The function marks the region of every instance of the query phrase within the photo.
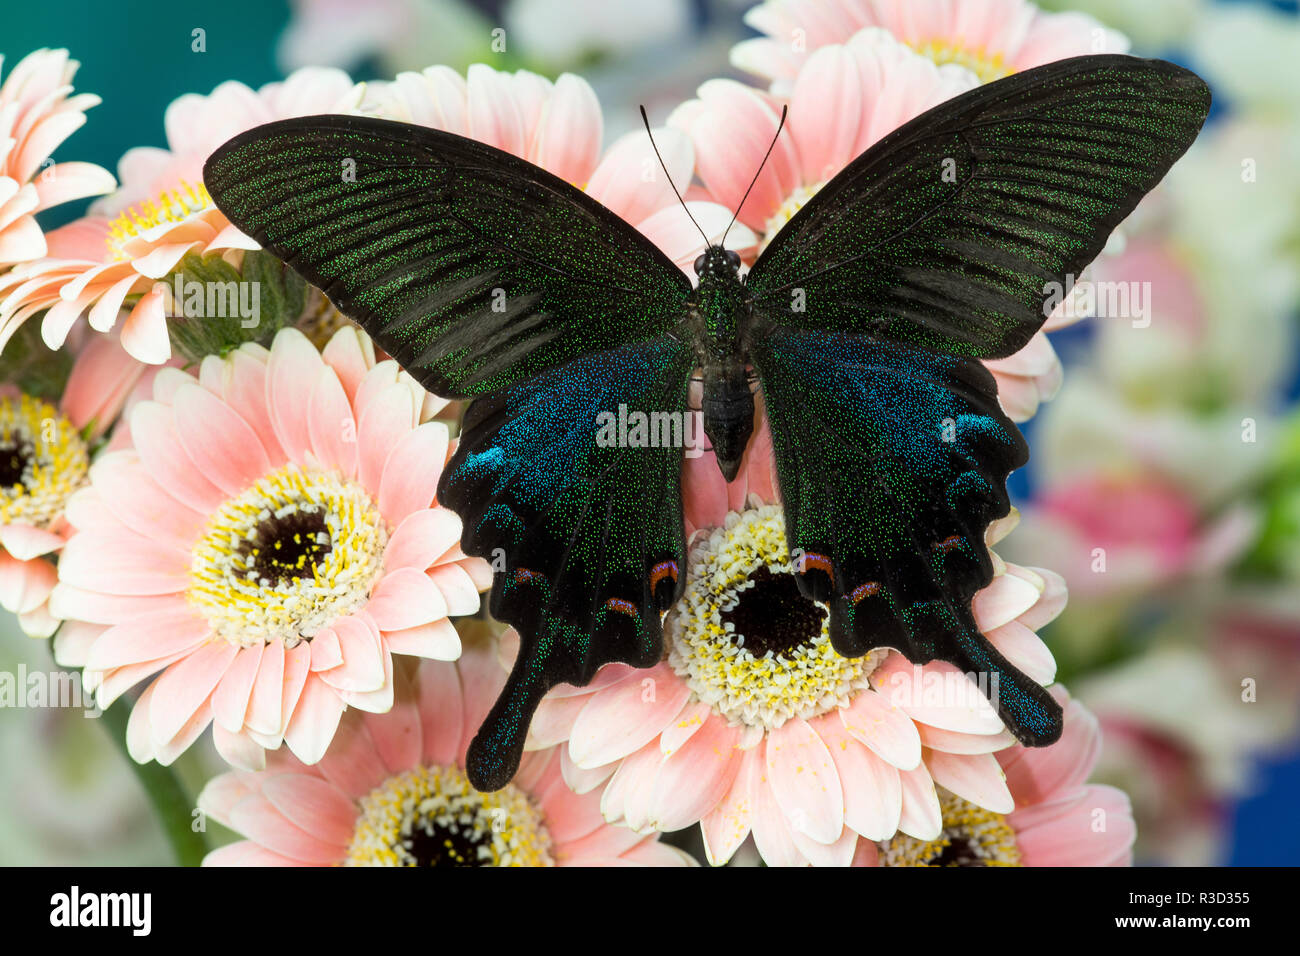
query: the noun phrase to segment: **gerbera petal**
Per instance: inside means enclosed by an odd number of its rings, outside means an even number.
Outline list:
[[[995,733],[1002,729],[1002,721],[974,682],[952,664],[940,661],[921,666],[913,666],[900,654],[893,652],[871,674],[871,681],[885,700],[896,705],[914,719],[943,729],[978,734]]]
[[[145,467],[163,489],[185,505],[200,514],[209,514],[216,509],[225,497],[221,489],[198,468],[186,452],[176,428],[171,409],[155,401],[141,401],[134,406],[129,416],[132,442]]]
[[[375,489],[379,487],[387,457],[402,438],[411,431],[414,414],[414,401],[411,391],[405,385],[390,382],[362,406],[360,392],[357,401],[358,474],[360,482],[367,488]]]
[[[375,363],[374,347],[369,337],[362,335],[353,325],[345,325],[333,334],[322,352],[322,358],[335,372],[350,403],[355,397],[360,384],[367,372]]]
[[[388,776],[388,770],[376,752],[368,730],[364,724],[359,713],[350,713],[335,722],[335,729],[328,747],[308,748],[324,750],[314,768],[342,792],[355,800],[366,795]],[[334,711],[334,706],[329,704],[321,690],[338,701],[337,695],[316,680],[311,680],[304,692],[304,702],[309,700],[327,712]],[[297,721],[292,721],[285,742],[290,742],[316,730],[312,723],[305,720],[301,726],[296,727]]]
[[[853,861],[859,837],[856,831],[845,826],[839,838],[830,844],[825,844],[812,840],[799,831],[792,828],[791,836],[800,853],[813,867],[849,867]]]
[[[438,585],[423,572],[410,567],[402,568],[385,575],[376,587],[366,607],[369,614],[381,630],[398,630],[415,627],[446,617],[449,612],[447,601]]]
[[[178,549],[191,547],[205,527],[205,517],[170,495],[155,482],[137,455],[125,451],[103,454],[91,469],[90,478],[99,502],[121,520],[123,524],[141,536],[160,539]]]
[[[243,727],[254,683],[258,673],[265,645],[258,644],[240,649],[213,695],[213,711],[216,724],[232,734],[238,734]]]
[[[579,767],[593,768],[624,757],[652,741],[681,709],[690,695],[690,688],[675,675],[669,665],[661,664],[645,672],[641,681],[628,681],[598,692],[592,697],[575,723],[569,746],[571,756]]]
[[[996,577],[989,586],[976,593],[972,603],[972,611],[981,630],[987,632],[1008,623],[1032,607],[1038,600],[1041,592],[1025,579],[1011,574],[1004,574]]]
[[[650,825],[659,830],[670,831],[682,829],[698,821],[716,805],[728,792],[740,768],[743,754],[736,748],[741,732],[720,719],[714,719],[688,738],[677,750],[665,757],[656,775],[650,810]]]
[[[266,406],[278,441],[291,460],[302,462],[312,447],[308,420],[309,404],[304,398],[303,391],[316,381],[323,363],[319,351],[302,333],[295,329],[282,329],[276,336],[271,349],[266,375],[267,397]]]
[[[530,723],[527,743],[528,749],[541,749],[551,747],[566,741],[570,738],[573,727],[589,699],[585,696],[555,698],[547,696],[540,703]]]
[[[846,826],[870,840],[888,839],[897,830],[902,808],[902,788],[898,767],[876,756],[832,718],[819,721],[817,728],[834,761],[842,784],[845,804],[844,817]]]
[[[923,763],[912,770],[900,771],[900,780],[902,787],[902,805],[898,826],[898,830],[919,840],[928,841],[936,839],[942,831],[942,814],[933,779]]]
[[[992,754],[961,755],[935,751],[929,751],[925,760],[934,782],[955,794],[977,805],[998,813],[1010,813],[1015,807],[1015,802],[1008,788],[1000,765]]]
[[[464,732],[464,707],[458,670],[454,667],[421,667],[418,677],[418,690],[421,706],[423,747],[425,758],[435,764],[451,765],[456,761]]]
[[[312,765],[322,760],[333,740],[345,707],[338,694],[314,675],[308,675],[284,733],[284,742],[297,758],[305,764]]]
[[[265,645],[251,693],[245,717],[245,725],[252,731],[266,735],[278,735],[283,724],[281,708],[283,700],[284,661],[285,655],[283,642],[273,641]]]
[[[440,422],[427,422],[402,436],[387,458],[380,483],[377,503],[382,514],[394,525],[416,510],[427,509],[434,500],[438,481],[447,458],[449,435],[446,425]]]
[[[276,853],[302,863],[322,865],[337,862],[341,854],[340,849],[290,823],[266,798],[259,794],[250,794],[232,808],[230,814],[232,827]]]
[[[1026,866],[1077,866],[1124,865],[1128,863],[1136,832],[1127,795],[1113,787],[1092,785],[1085,787],[1049,802],[1008,816],[1008,821],[1016,830],[1017,845]]]
[[[905,770],[914,768],[921,761],[921,742],[917,729],[912,719],[898,707],[890,704],[882,694],[867,691],[856,693],[848,707],[839,709],[839,717],[848,733],[868,747],[888,763]]]
[[[189,457],[208,479],[227,495],[234,496],[271,469],[270,461],[256,433],[237,413],[211,392],[196,383],[189,383],[178,388],[174,397],[177,434]]]
[[[262,770],[266,767],[266,750],[252,739],[246,732],[232,732],[216,722],[214,713],[213,734],[213,744],[219,756],[231,767],[250,773]]]
[[[756,811],[755,788],[763,773],[763,760],[760,748],[741,752],[739,766],[727,792],[701,820],[701,829],[708,862],[715,866],[723,865],[731,858],[751,831]]]
[[[424,570],[430,567],[438,557],[444,554],[459,541],[462,530],[461,519],[453,512],[444,508],[431,508],[412,512],[399,523],[393,533],[384,552],[385,568],[392,569],[408,567]]]
[[[176,606],[144,614],[110,628],[98,639],[88,655],[85,667],[90,670],[101,670],[154,660],[196,647],[208,639],[211,633],[209,625],[189,608]]]
[[[445,600],[447,616],[466,616],[476,614],[480,607],[481,601],[478,587],[473,577],[459,564],[447,564],[430,569],[427,573],[427,577],[439,590]]]
[[[542,112],[531,151],[533,162],[566,181],[581,186],[589,179],[599,156],[602,133],[601,110],[594,92],[586,81],[570,73],[559,75]]]
[[[391,653],[408,655],[442,661],[455,661],[461,656],[462,646],[459,634],[450,620],[444,618],[408,629],[384,631],[384,640]]]
[[[999,628],[985,632],[985,636],[997,651],[1032,680],[1044,685],[1050,684],[1056,677],[1056,661],[1047,646],[1036,633],[1018,621],[1012,621]]]
[[[291,824],[342,851],[351,840],[357,811],[355,805],[335,787],[319,777],[309,774],[274,774],[267,777],[262,784],[261,793],[274,808]]]
[[[316,459],[327,468],[336,468],[348,479],[356,474],[358,455],[356,424],[350,404],[341,382],[332,367],[324,366],[320,370],[310,397],[308,420],[310,441]]]
[[[770,785],[770,774],[763,767],[754,782],[751,791],[755,806],[752,827],[755,844],[763,860],[768,866],[777,867],[804,866],[807,862],[793,840],[785,813],[779,805]]]
[[[263,847],[251,840],[242,840],[218,848],[207,854],[202,862],[203,867],[294,867],[310,865],[298,860],[272,851]]]
[[[344,661],[340,666],[320,673],[321,679],[338,690],[364,693],[374,691],[382,687],[385,679],[384,660],[387,654],[377,632],[368,627],[362,618],[354,615],[336,621],[333,628],[338,637]]]
[[[616,769],[617,765],[612,763],[599,768],[587,769],[577,767],[569,756],[567,748],[560,748],[559,760],[562,776],[567,786],[576,793],[583,794],[593,791],[599,786],[609,779]]]
[[[60,557],[60,578],[73,586],[103,593],[129,595],[159,595],[181,592],[188,586],[188,562],[184,553],[161,544],[132,534],[113,537],[82,533],[73,536],[64,547]]]
[[[402,672],[394,672],[394,707],[383,716],[365,715],[365,720],[378,754],[390,771],[398,773],[419,763],[423,748],[423,743],[420,710],[412,687]]]
[[[794,717],[769,734],[765,751],[769,784],[778,804],[790,822],[790,828],[804,833],[818,842],[828,844],[838,840],[842,832],[844,803],[842,785],[828,749],[811,725],[800,717]]]
[[[204,646],[170,667],[151,685],[155,692],[150,707],[150,722],[155,743],[165,743],[179,734],[185,725],[206,702],[237,654],[238,648],[223,641],[217,641]]]
[[[63,538],[52,532],[29,525],[15,524],[0,525],[0,546],[13,557],[22,561],[28,561],[58,549],[63,545]]]
[[[161,285],[156,285],[143,295],[132,309],[123,325],[120,338],[123,348],[133,357],[146,364],[160,365],[171,359],[171,349],[166,318],[165,294]]]

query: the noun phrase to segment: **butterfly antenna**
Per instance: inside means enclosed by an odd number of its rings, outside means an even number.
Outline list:
[[[712,245],[707,235],[691,214],[681,194],[674,183],[654,140],[645,107],[641,105],[640,112],[653,149],[664,171],[670,185],[686,213],[702,236],[707,248]]]
[[[735,211],[733,218],[724,232],[718,245],[725,245],[725,239],[727,234],[736,221],[740,211],[749,195],[777,142],[787,117],[788,109],[788,104],[783,106],[781,115],[777,130],[765,155]]]

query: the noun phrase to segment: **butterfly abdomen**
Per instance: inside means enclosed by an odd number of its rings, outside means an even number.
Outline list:
[[[736,475],[753,429],[755,407],[745,364],[738,359],[734,361],[706,364],[703,371],[703,395],[701,404],[704,420],[704,429],[716,457],[718,465],[727,481],[731,481]]]

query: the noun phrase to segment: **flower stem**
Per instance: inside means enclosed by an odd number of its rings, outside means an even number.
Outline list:
[[[193,830],[194,803],[171,768],[162,766],[155,762],[140,764],[131,758],[126,746],[126,730],[130,712],[127,700],[124,696],[111,705],[101,716],[106,730],[137,777],[157,815],[178,863],[183,866],[198,866],[209,850],[204,833]]]

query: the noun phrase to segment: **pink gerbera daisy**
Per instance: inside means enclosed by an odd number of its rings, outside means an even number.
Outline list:
[[[689,133],[695,145],[698,173],[708,195],[730,209],[739,204],[778,127],[782,104],[789,104],[789,117],[739,214],[760,236],[760,247],[795,215],[833,176],[880,138],[926,110],[979,84],[973,72],[953,64],[937,65],[879,28],[867,28],[853,35],[844,42],[825,45],[809,56],[793,79],[789,98],[779,97],[730,80],[712,80],[700,86],[698,99],[686,102],[670,116],[669,122]],[[1017,354],[987,363],[998,384],[1000,404],[1014,421],[1028,420],[1042,401],[1054,396],[1062,381],[1061,365],[1045,333],[1077,320],[1080,316],[1059,308],[1040,332]]]
[[[111,427],[142,370],[112,337],[94,337],[78,353],[58,406],[6,384],[0,384],[0,606],[17,615],[24,632],[35,637],[49,637],[58,625],[46,607],[56,581],[56,570],[48,557],[61,549],[70,532],[64,511],[71,496],[86,484],[92,444]]]
[[[1075,591],[1089,601],[1145,595],[1176,580],[1218,573],[1248,547],[1259,523],[1249,509],[1233,508],[1207,519],[1190,493],[1163,475],[1131,469],[1078,474],[1047,484],[1037,496],[1022,546],[1023,552],[1043,555],[1067,577]]]
[[[1078,55],[1128,52],[1128,39],[1082,12],[1045,13],[1026,0],[766,0],[746,12],[745,22],[765,36],[742,42],[732,49],[732,62],[739,68],[771,79],[775,89],[787,88],[811,55],[824,46],[841,43],[866,26],[883,28],[938,64],[956,63],[975,72],[984,83],[1027,68]]]
[[[56,657],[65,666],[82,666],[101,707],[161,671],[134,705],[128,730],[129,751],[139,761],[171,762],[212,723],[217,750],[235,766],[255,767],[283,741],[307,764],[321,758],[346,706],[384,713],[393,703],[393,653],[454,660],[461,646],[447,615],[474,613],[491,576],[487,565],[460,552],[460,520],[433,500],[437,483],[450,451],[447,427],[427,419],[441,406],[391,360],[377,363],[368,339],[350,327],[339,331],[321,353],[296,329],[281,330],[269,351],[252,343],[201,363],[198,378],[169,367],[156,374],[151,401],[140,401],[130,412],[131,449],[107,453],[90,468],[91,486],[70,498],[67,517],[75,530],[63,550],[50,610],[65,621],[56,639]]]
[[[528,71],[508,73],[475,63],[464,77],[444,65],[398,75],[394,81],[369,84],[366,104],[384,115],[477,139],[536,164],[580,188],[641,231],[685,271],[703,249],[702,237],[683,211],[644,131],[630,132],[614,142],[602,157],[603,116],[597,99],[588,82],[572,74],[563,74],[554,83]],[[655,140],[674,183],[684,190],[693,177],[695,157],[691,139],[674,128],[655,129]],[[713,201],[687,201],[690,213],[713,242],[718,240],[732,218],[732,209]],[[747,229],[732,229],[728,244],[739,251],[753,246],[754,237]]]
[[[253,866],[677,866],[690,864],[690,857],[655,839],[603,822],[596,795],[575,795],[562,780],[556,747],[526,755],[513,781],[492,794],[475,792],[465,774],[466,747],[504,682],[490,639],[469,641],[459,663],[423,662],[410,678],[398,670],[395,707],[385,715],[347,714],[334,747],[320,763],[310,768],[288,756],[276,756],[263,772],[227,773],[210,781],[199,797],[199,806],[219,821],[249,838],[209,853],[204,865]]]
[[[186,255],[225,254],[237,263],[242,250],[259,248],[216,209],[202,183],[202,165],[213,149],[238,132],[275,119],[353,109],[362,93],[341,71],[309,67],[255,92],[236,81],[223,84],[207,96],[188,94],[171,103],[164,117],[169,149],[139,148],[127,151],[120,164],[121,188],[93,205],[88,216],[49,233],[47,255],[35,261],[21,264],[0,280],[0,344],[29,317],[43,311],[42,335],[49,348],[60,348],[76,320],[84,314],[94,330],[105,332],[115,327],[122,310],[129,312],[121,328],[121,343],[132,356],[151,365],[166,362],[172,353],[167,327],[167,284],[159,281],[175,270]]]
[[[701,504],[687,510],[708,527],[692,535],[684,597],[665,619],[665,661],[646,671],[610,664],[586,687],[559,687],[544,699],[531,726],[529,748],[567,742],[560,764],[571,786],[584,793],[601,786],[604,815],[640,831],[680,829],[700,821],[710,863],[724,864],[751,832],[761,856],[771,865],[848,865],[860,837],[882,841],[901,831],[920,839],[935,839],[942,830],[936,784],[994,812],[1008,813],[1014,805],[993,754],[1013,741],[979,688],[953,666],[938,662],[914,668],[896,651],[883,649],[849,660],[832,650],[825,607],[802,597],[795,586],[780,506],[765,505],[755,494],[744,512],[712,512],[705,499],[725,509],[725,491],[688,489],[686,497],[700,496]],[[1033,630],[1059,613],[1065,598],[1062,580],[1049,572],[1007,565],[993,556],[998,576],[974,601],[975,618],[997,648],[1036,681],[1051,682],[1055,663]],[[990,528],[991,543],[1011,528],[1012,518]],[[751,463],[749,481],[762,485],[761,467]]]
[[[1128,796],[1113,787],[1087,784],[1101,752],[1101,733],[1097,719],[1059,685],[1051,690],[1066,712],[1062,737],[1050,747],[1033,749],[1017,745],[996,754],[1016,807],[1010,814],[982,808],[942,787],[939,794],[943,830],[936,839],[922,840],[903,833],[874,845],[863,840],[854,865],[914,866],[1130,866],[1136,829]]]
[[[72,79],[80,65],[63,50],[37,50],[20,60],[0,87],[0,268],[39,258],[47,253],[46,239],[34,214],[63,203],[108,192],[117,184],[111,174],[97,165],[83,162],[54,163],[49,155],[70,135],[85,123],[85,111],[101,102],[94,94],[72,95]],[[0,333],[0,349],[8,337]]]

